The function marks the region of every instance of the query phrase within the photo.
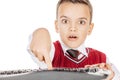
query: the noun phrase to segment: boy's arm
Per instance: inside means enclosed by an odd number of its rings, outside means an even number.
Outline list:
[[[109,60],[107,56],[107,62],[106,63],[110,65],[114,73],[114,76],[112,80],[120,80],[120,73],[114,64],[112,64]]]
[[[40,28],[38,29],[33,32],[32,39],[30,45],[30,49],[35,56],[40,60],[38,61],[44,61],[47,65],[48,69],[52,69],[52,64],[50,59],[50,55],[51,43],[50,35],[47,29],[44,28]]]

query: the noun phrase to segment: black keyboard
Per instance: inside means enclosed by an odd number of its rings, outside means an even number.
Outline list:
[[[71,68],[73,69],[67,68],[56,68],[52,70],[48,70],[32,69],[24,69],[18,70],[4,71],[0,71],[0,80],[99,80],[106,79],[108,75],[109,74],[104,74],[104,76],[102,72],[102,76],[100,73],[96,75],[96,73],[100,70],[97,68]]]

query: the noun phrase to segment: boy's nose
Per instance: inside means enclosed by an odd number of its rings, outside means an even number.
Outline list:
[[[75,26],[71,26],[70,28],[70,32],[71,31],[75,32],[77,30]]]

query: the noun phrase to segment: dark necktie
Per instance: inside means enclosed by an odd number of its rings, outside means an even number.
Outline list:
[[[69,50],[66,50],[65,56],[72,61],[76,63],[79,63],[83,61],[86,57],[86,56],[77,50],[71,49],[67,49]]]
[[[70,56],[74,58],[78,58],[78,57],[80,53],[78,50],[70,49],[65,51],[70,55]]]

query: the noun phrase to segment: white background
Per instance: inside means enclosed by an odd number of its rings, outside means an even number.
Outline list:
[[[54,23],[56,12],[56,5],[58,0],[0,0],[0,70],[21,69],[33,68],[37,68],[38,67],[33,61],[31,58],[31,57],[27,51],[27,46],[29,42],[29,35],[36,29],[40,27],[45,27],[49,29],[53,41],[54,41],[58,39],[58,35],[55,31],[54,27]],[[120,8],[119,1],[120,0],[91,0],[94,10],[93,19],[94,25],[95,23],[94,29],[91,35],[87,38],[86,42],[86,46],[88,46],[99,50],[105,53],[113,64],[120,70],[120,35],[120,29],[119,31],[120,23],[120,13],[119,6]]]

